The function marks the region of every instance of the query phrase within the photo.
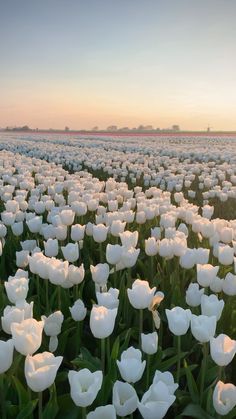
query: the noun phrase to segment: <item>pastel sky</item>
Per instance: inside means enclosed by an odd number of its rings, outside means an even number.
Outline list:
[[[155,127],[167,127],[177,123],[184,129],[205,129],[209,124],[215,129],[236,130],[236,0],[0,0],[0,127],[28,124],[31,128],[63,128],[67,125],[72,129],[91,128],[96,125],[103,129],[111,124],[133,127],[142,124],[151,124]]]

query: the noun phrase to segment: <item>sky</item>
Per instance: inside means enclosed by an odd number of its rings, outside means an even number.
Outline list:
[[[236,0],[0,0],[0,127],[28,125],[32,128],[52,128],[89,129],[96,125],[103,129],[110,125],[135,127],[141,124],[164,128],[179,124],[182,129],[193,130],[204,130],[209,125],[216,130],[236,130]]]

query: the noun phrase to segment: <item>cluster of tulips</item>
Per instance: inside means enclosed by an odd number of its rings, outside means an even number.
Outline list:
[[[199,163],[200,151],[194,150],[193,162],[181,142],[171,157],[161,153],[150,161],[162,159],[163,168],[172,160],[172,167],[165,169],[159,183],[146,182],[145,178],[147,155],[154,146],[150,139],[142,158],[144,147],[131,142],[123,152],[124,143],[114,146],[114,164],[120,159],[123,167],[121,154],[129,150],[128,157],[142,174],[142,184],[130,186],[125,180],[115,176],[102,180],[92,174],[98,169],[85,170],[86,162],[75,170],[73,161],[69,173],[70,153],[78,152],[79,140],[65,147],[62,141],[41,140],[46,146],[46,152],[34,150],[36,141],[29,139],[21,140],[13,138],[6,144],[1,140],[3,149],[0,153],[0,199],[1,211],[0,234],[0,271],[1,275],[0,304],[1,325],[0,338],[0,396],[1,418],[87,418],[91,419],[125,417],[151,419],[191,417],[205,419],[220,417],[232,419],[236,416],[236,221],[214,217],[214,208],[207,200],[201,207],[187,198],[191,184],[197,177],[199,187],[207,179],[224,182],[222,174],[231,176],[231,186],[226,190],[233,193],[236,168],[227,158],[223,164],[216,151],[214,162],[204,159]],[[99,148],[95,150],[96,140],[84,144],[83,154],[90,147],[87,168],[91,162],[92,151],[99,156],[110,143],[107,139],[98,140]],[[210,183],[208,193],[219,190]],[[218,197],[226,192],[220,184]],[[182,146],[183,161],[178,154]],[[176,181],[172,188],[165,187]],[[167,182],[162,189],[163,178]]]
[[[85,169],[101,179],[107,180],[110,176],[122,182],[127,182],[130,187],[139,185],[147,188],[153,186],[158,187],[162,190],[175,191],[183,191],[186,198],[192,201],[201,199],[202,204],[230,201],[236,199],[236,168],[235,155],[236,149],[235,136],[221,137],[178,137],[159,136],[158,138],[150,136],[146,137],[118,137],[114,138],[107,136],[86,137],[82,135],[61,137],[55,134],[45,135],[42,139],[37,135],[10,133],[3,133],[0,139],[0,150],[6,150],[23,154],[32,157],[32,156],[62,165],[70,171],[79,171]],[[224,215],[224,211],[219,211],[221,219]]]

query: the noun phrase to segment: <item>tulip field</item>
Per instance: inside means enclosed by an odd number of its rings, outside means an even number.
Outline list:
[[[236,136],[137,136],[105,136],[0,132],[0,139],[0,343],[0,419],[85,419],[142,418],[146,419],[217,418],[236,419]]]

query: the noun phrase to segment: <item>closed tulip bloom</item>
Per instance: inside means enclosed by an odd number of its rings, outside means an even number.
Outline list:
[[[155,256],[158,252],[158,243],[154,237],[150,237],[146,240],[145,241],[145,253],[149,256]]]
[[[115,265],[120,261],[122,254],[123,249],[122,246],[118,245],[119,244],[115,245],[108,244],[106,248],[106,259],[109,264]]]
[[[111,234],[115,237],[119,237],[120,233],[123,233],[126,225],[126,222],[123,222],[119,220],[113,220],[111,224]]]
[[[79,258],[79,247],[77,242],[75,243],[69,243],[65,246],[62,246],[61,249],[64,257],[67,261],[72,263],[78,260]]]
[[[196,307],[200,305],[201,301],[201,298],[204,293],[204,288],[199,289],[199,284],[197,283],[190,283],[188,288],[186,291],[186,298],[185,296],[186,302],[187,304],[192,307]]]
[[[101,388],[103,378],[102,371],[96,371],[92,373],[86,368],[79,371],[69,371],[68,377],[70,385],[70,391],[71,397],[76,406],[86,407],[92,404],[96,398],[98,393]]]
[[[135,266],[136,263],[140,252],[140,249],[135,249],[137,248],[131,247],[127,248],[123,246],[122,249],[122,253],[120,262],[117,264],[121,263],[122,264],[124,268],[130,268],[134,266]]]
[[[13,224],[11,226],[12,231],[14,235],[18,237],[19,236],[23,233],[23,223],[21,220],[20,222],[16,222]]]
[[[59,248],[58,244],[58,240],[56,239],[52,239],[50,238],[46,241],[48,242],[44,242],[45,254],[48,257],[56,257],[58,254]]]
[[[116,412],[117,415],[123,417],[130,415],[137,409],[138,399],[137,394],[133,386],[128,383],[125,383],[117,380],[114,384],[113,387],[112,398],[112,402],[115,408]]]
[[[81,321],[85,318],[87,313],[87,309],[84,304],[84,303],[81,299],[77,299],[79,300],[76,300],[72,307],[69,307],[70,313],[71,313],[71,317],[76,321]]]
[[[8,339],[10,340],[4,341],[0,340],[0,374],[1,374],[7,371],[11,366],[13,361],[13,357],[14,347],[13,339]]]
[[[14,345],[17,351],[23,355],[31,355],[38,350],[41,345],[42,337],[42,333],[44,324],[43,321],[37,321],[34,319],[25,319],[20,324],[16,323],[11,323],[11,329]]]
[[[35,216],[35,217],[27,221],[26,222],[31,233],[39,233],[40,230],[42,226],[42,216]]]
[[[200,248],[194,249],[195,257],[195,263],[198,264],[204,264],[204,265],[208,264],[209,257],[210,251],[210,250],[206,248],[202,248],[198,247]]]
[[[230,272],[228,272],[223,282],[222,288],[224,293],[227,295],[231,296],[235,296],[236,294],[236,275],[235,275]]]
[[[98,300],[98,305],[103,306],[109,309],[118,308],[119,302],[118,295],[119,297],[119,290],[115,288],[110,288],[108,292],[96,292],[97,302]]]
[[[101,264],[103,263],[100,263],[95,266],[91,265],[90,264],[90,269],[92,276],[93,281],[97,284],[102,286],[106,284],[109,276],[110,268],[109,270],[109,266],[107,263]]]
[[[196,340],[197,340],[202,343],[208,342],[215,334],[216,328],[216,317],[214,316],[209,317],[207,316],[201,315],[197,316],[192,314],[191,321],[191,331]]]
[[[157,384],[152,384],[147,392],[143,396],[141,402],[138,403],[138,408],[141,414],[144,419],[162,419],[166,414],[171,405],[173,404],[176,398],[174,395],[170,394],[169,390],[165,383],[160,380]]]
[[[195,252],[194,249],[187,248],[185,253],[180,257],[180,262],[179,262],[181,267],[185,269],[190,269],[194,267],[196,260],[195,256]]]
[[[151,355],[157,352],[158,346],[158,336],[157,332],[154,331],[153,333],[149,333],[147,334],[141,333],[141,348],[143,352],[149,355]]]
[[[217,275],[219,270],[219,266],[214,266],[210,264],[197,264],[197,281],[201,287],[209,287],[212,282]]]
[[[87,419],[116,419],[116,413],[115,409],[113,405],[107,405],[105,406],[101,406],[97,407],[94,411],[89,412],[87,415]]]
[[[142,361],[142,354],[140,350],[133,347],[129,347],[128,349],[122,352],[121,357],[121,361],[117,360],[117,365],[119,369],[120,374],[123,380],[129,383],[134,383],[140,380],[143,374],[146,364],[146,360]]]
[[[71,230],[71,239],[74,241],[79,241],[84,239],[85,227],[85,225],[75,224],[77,225],[72,225]]]
[[[131,289],[127,289],[128,296],[130,303],[134,308],[139,309],[144,309],[149,307],[156,291],[156,287],[150,288],[149,285],[148,281],[136,279],[134,282]]]
[[[161,257],[168,258],[168,259],[173,257],[173,243],[171,239],[163,238],[159,243],[159,254]]]
[[[31,390],[35,392],[41,392],[50,387],[54,383],[59,366],[60,367],[63,357],[61,356],[55,357],[52,353],[48,352],[43,352],[33,356],[27,355],[25,361],[25,365],[24,369],[26,381]]]
[[[17,267],[24,268],[26,268],[27,267],[29,262],[28,259],[29,255],[29,251],[22,250],[18,252],[16,252],[16,263]]]
[[[226,366],[231,362],[235,355],[236,351],[236,341],[231,339],[230,338],[230,337],[224,334],[221,334],[215,338],[213,336],[210,340],[210,350],[211,356],[213,360],[217,365],[222,366]]]
[[[44,323],[44,331],[47,336],[58,336],[56,335],[60,334],[62,325],[64,318],[63,314],[58,310],[47,317],[45,316],[41,316],[41,318]]]
[[[181,307],[174,307],[173,309],[169,310],[167,309],[165,310],[168,322],[168,326],[170,330],[174,335],[179,336],[186,334],[188,329],[190,325],[191,315],[191,311],[188,309],[185,310]]]
[[[109,228],[102,224],[97,224],[99,225],[93,225],[93,238],[95,242],[100,243],[104,242],[107,238],[108,230]]]
[[[227,245],[223,246],[220,246],[218,250],[218,257],[219,263],[221,263],[223,265],[230,265],[233,263],[234,257],[234,249],[231,247]]]
[[[105,308],[107,307],[97,305],[93,305],[90,316],[90,328],[92,333],[94,337],[101,339],[103,339],[111,335],[113,331],[117,314],[117,308],[111,309]]]
[[[79,267],[78,267],[74,265],[69,265],[68,272],[68,279],[73,285],[77,285],[81,283],[83,281],[85,273],[84,266],[82,263]]]
[[[123,246],[128,249],[132,247],[133,248],[135,248],[137,246],[138,238],[138,231],[131,232],[129,231],[124,231],[124,232],[119,234],[122,243],[122,247]]]
[[[225,304],[223,300],[219,300],[218,297],[214,294],[210,294],[212,295],[202,295],[201,300],[201,312],[203,315],[210,316],[216,316],[217,322],[220,318],[224,307],[224,303]]]
[[[213,394],[213,404],[214,408],[219,415],[224,416],[228,414],[236,405],[236,386],[230,383],[223,383],[222,381],[218,381],[215,387]]]
[[[5,333],[10,334],[11,334],[11,325],[13,322],[16,323],[20,323],[25,319],[32,318],[33,314],[33,303],[32,301],[29,305],[26,301],[21,301],[16,303],[16,306],[6,306],[3,312],[3,316],[1,317],[2,327]]]
[[[26,299],[28,293],[29,287],[28,282],[29,284],[29,280],[23,277],[21,278],[12,277],[12,279],[9,278],[8,282],[4,282],[4,284],[9,301],[14,304],[18,301],[22,301]]]
[[[69,226],[73,224],[75,215],[74,211],[73,211],[70,209],[65,209],[67,210],[62,210],[60,214],[61,221],[65,226]]]
[[[224,280],[220,278],[217,276],[216,276],[211,283],[210,286],[211,291],[213,291],[215,293],[219,293],[221,292],[223,288],[223,284]]]

